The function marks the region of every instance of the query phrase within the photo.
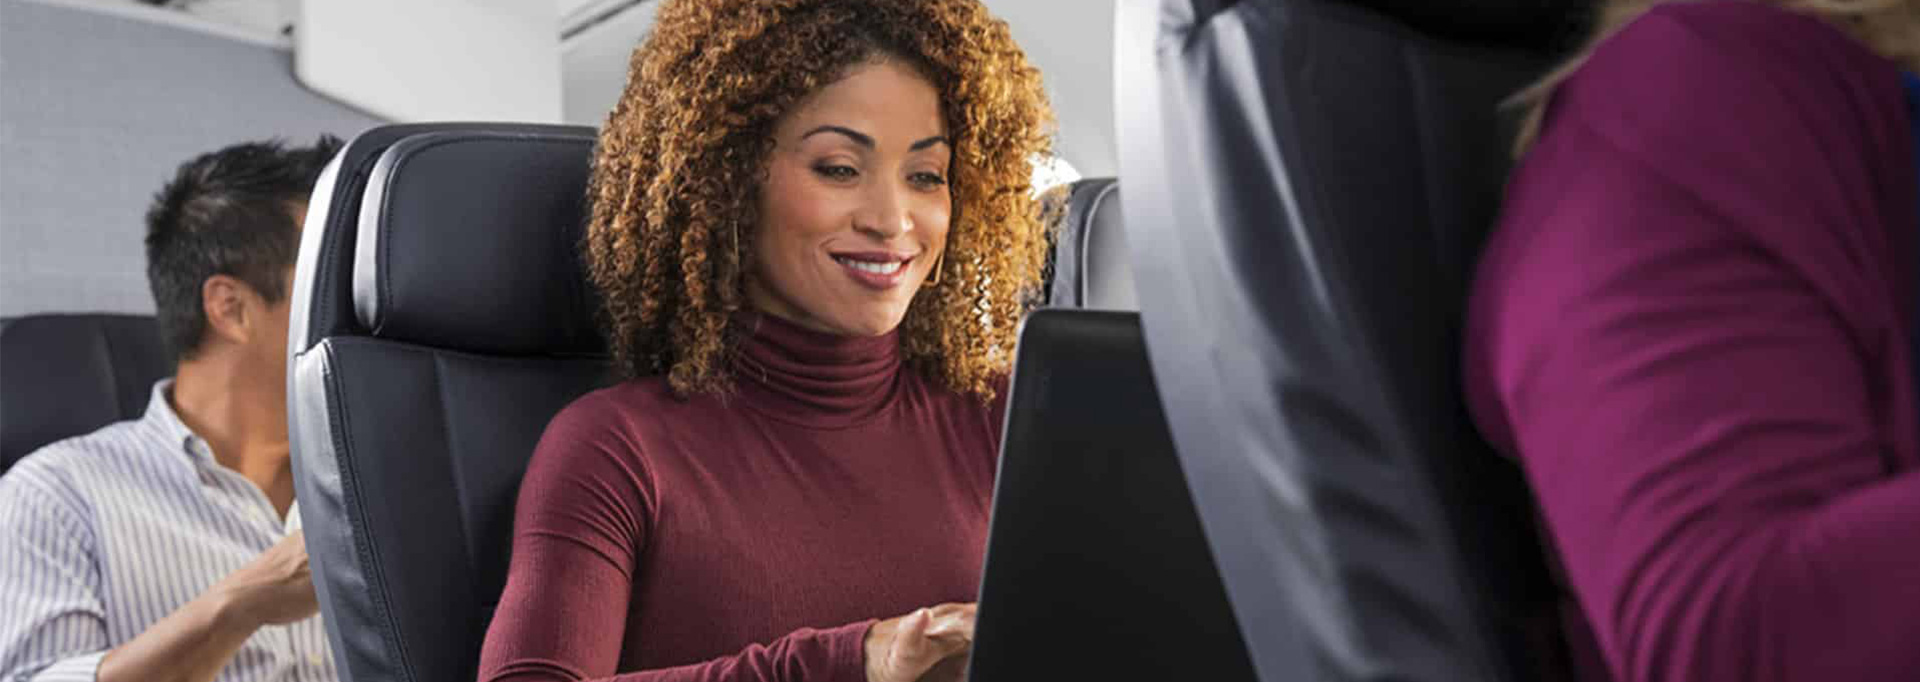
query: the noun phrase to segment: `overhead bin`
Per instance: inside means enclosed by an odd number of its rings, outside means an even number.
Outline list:
[[[295,75],[307,87],[359,109],[396,122],[476,120],[554,123],[562,122],[562,82],[559,9],[554,3],[519,0],[327,0],[303,3],[295,27]]]

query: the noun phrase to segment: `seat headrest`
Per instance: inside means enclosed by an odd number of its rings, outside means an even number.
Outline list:
[[[1348,4],[1367,8],[1397,20],[1422,33],[1436,37],[1494,47],[1561,51],[1576,44],[1586,36],[1586,28],[1593,15],[1596,0],[1472,0],[1464,2],[1435,2],[1431,0],[1344,0]]]
[[[12,462],[49,443],[90,432],[117,421],[139,417],[146,409],[154,383],[172,373],[173,363],[162,342],[154,318],[147,316],[100,314],[48,314],[0,320],[0,472]]]
[[[465,130],[426,133],[405,138],[388,148],[374,166],[361,202],[353,267],[353,300],[357,322],[374,336],[439,348],[492,355],[566,355],[602,353],[605,347],[595,326],[596,302],[578,255],[586,213],[586,186],[594,137],[592,128],[552,128],[541,131]]]
[[[1119,208],[1119,185],[1115,178],[1087,178],[1073,183],[1053,211],[1058,214],[1052,255],[1047,272],[1048,305],[1054,307],[1118,310],[1138,310],[1132,267]]]
[[[1250,5],[1308,4],[1358,7],[1391,19],[1415,31],[1432,37],[1493,47],[1555,51],[1567,50],[1585,37],[1597,0],[1468,0],[1457,2],[1436,2],[1432,0],[1168,0],[1163,8],[1173,11],[1176,22],[1197,25],[1222,12]]]

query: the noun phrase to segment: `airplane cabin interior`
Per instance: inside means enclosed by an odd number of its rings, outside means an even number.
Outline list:
[[[1648,179],[1702,212],[1775,165],[1756,156],[1699,192],[1652,164],[1568,162],[1589,136],[1630,152],[1635,129],[1677,130],[1691,103],[1652,104],[1608,120],[1600,88],[1691,82],[1692,61],[1629,73],[1604,41],[1712,41],[1728,64],[1773,50],[1834,69],[1839,57],[1727,37],[1815,29],[1768,13],[1843,12],[1772,0],[898,0],[901,15],[974,23],[943,48],[901,47],[897,35],[946,36],[947,25],[804,34],[816,47],[878,41],[941,99],[941,135],[914,142],[905,165],[937,148],[946,179],[819,176],[818,206],[846,206],[851,226],[773,215],[786,176],[767,160],[749,189],[719,189],[701,171],[736,151],[690,152],[663,130],[734,125],[758,115],[752,102],[708,119],[672,111],[787,77],[807,56],[722,75],[700,71],[787,35],[779,21],[857,25],[884,0],[0,0],[0,682],[195,681],[1144,680],[1450,682],[1883,679],[1837,674],[1906,660],[1862,634],[1828,654],[1800,652],[1766,608],[1741,606],[1760,570],[1726,557],[1691,574],[1652,549],[1623,575],[1595,549],[1639,530],[1578,524],[1672,510],[1676,538],[1726,506],[1766,506],[1745,481],[1817,474],[1788,468],[1685,482],[1660,477],[1681,459],[1555,468],[1551,433],[1521,432],[1559,387],[1500,383],[1501,434],[1472,387],[1483,342],[1515,383],[1550,369],[1603,412],[1613,384],[1749,348],[1732,341],[1663,359],[1631,354],[1615,330],[1708,308],[1564,320],[1563,331],[1524,337],[1482,306],[1584,305],[1675,262],[1730,243],[1733,227],[1683,249],[1680,232],[1636,232],[1675,251],[1602,273],[1628,247],[1571,227],[1596,265],[1533,288],[1483,293],[1490,242],[1514,263],[1556,233],[1505,234],[1531,218],[1560,229],[1589,205],[1624,205],[1608,220],[1639,222],[1634,196],[1598,197],[1604,173]],[[294,151],[319,138],[291,212],[284,292],[284,362],[253,369],[276,400],[191,413],[183,363],[212,364],[172,341],[155,220],[183,162],[244,141],[277,140]],[[269,414],[285,421],[278,459],[260,476],[218,452],[203,484],[275,504],[261,527],[218,541],[252,555],[291,537],[310,612],[202,646],[191,613],[235,579],[167,554],[199,540],[167,527],[172,501],[115,477],[116,460],[79,451],[172,403],[189,439],[225,448],[197,414]],[[759,381],[791,370],[753,344],[830,332],[840,319],[815,308],[861,299],[901,341],[862,361],[900,364],[876,418],[906,435],[795,425],[756,411]],[[1015,149],[1012,105],[975,105],[986,119],[954,118],[955,98],[1019,97],[1022,63],[1037,73],[1047,109],[1046,154],[1011,161],[978,149]],[[194,326],[217,338],[282,337],[259,316],[220,318],[214,284],[246,279],[213,249],[214,278],[189,282]],[[620,442],[643,452],[588,483],[585,463],[617,447],[564,448],[563,437],[622,396]],[[870,247],[816,260],[845,280],[783,279],[774,227]],[[914,446],[860,479],[868,445],[895,439],[979,450],[958,469],[903,464]],[[1725,458],[1767,428],[1710,419],[1675,432]],[[1013,309],[999,301],[1024,242],[980,235],[1030,227],[1045,253]],[[808,131],[884,171],[890,127]],[[731,238],[702,236],[717,195],[759,206]],[[828,106],[847,71],[817,74],[775,122]],[[901,526],[957,550],[876,566]],[[922,338],[942,291],[974,301],[959,330]],[[987,401],[961,396],[962,351],[999,369]],[[689,398],[705,358],[731,369],[736,394]],[[1855,564],[1810,560],[1806,587],[1840,595]],[[660,453],[736,432],[747,450],[669,461]],[[1771,91],[1724,70],[1703,77],[1772,107]],[[1907,150],[1904,117],[1858,146]],[[722,511],[733,503],[785,534],[763,539]],[[944,494],[958,517],[892,518]],[[922,223],[939,224],[942,261],[915,245]],[[577,512],[634,489],[631,512]],[[1559,497],[1579,476],[1618,497]],[[560,557],[557,518],[589,529]],[[1904,503],[1884,502],[1881,528],[1907,528]],[[1805,543],[1845,543],[1854,526],[1830,525]],[[1885,175],[1874,198],[1915,189],[1908,176]],[[190,496],[191,479],[157,474],[152,487]],[[1843,493],[1777,493],[1811,510]],[[1019,206],[1004,225],[982,221],[977,206]],[[1742,280],[1697,280],[1686,292],[1730,292]],[[1714,491],[1730,497],[1675,512],[1680,498]],[[1570,197],[1526,213],[1523,192]],[[782,390],[827,391],[828,379],[802,376]],[[1833,596],[1840,630],[1861,602]],[[945,492],[884,504],[931,480]],[[981,190],[991,170],[1031,168]],[[1687,580],[1705,592],[1659,601]],[[1566,438],[1598,437],[1576,418]],[[906,674],[886,666],[934,655]],[[709,606],[660,614],[661,602]]]

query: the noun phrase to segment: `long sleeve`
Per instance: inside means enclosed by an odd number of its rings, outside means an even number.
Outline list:
[[[736,654],[693,665],[615,675],[627,638],[629,599],[647,529],[656,512],[650,479],[630,439],[608,425],[620,417],[591,399],[567,408],[550,426],[537,449],[519,495],[508,581],[483,648],[480,679],[490,682],[536,682],[598,680],[621,682],[858,682],[864,681],[864,639],[869,622],[860,622],[824,630],[800,629],[767,644],[749,646]]]
[[[93,682],[101,660],[109,649],[92,533],[70,497],[61,495],[58,482],[32,466],[22,466],[0,480],[0,682]]]
[[[1894,148],[1906,164],[1906,136],[1871,122],[1899,92],[1891,67],[1849,68],[1843,37],[1814,21],[1753,3],[1720,2],[1655,10],[1602,47],[1557,97],[1542,139],[1510,189],[1508,212],[1484,260],[1469,326],[1467,376],[1476,416],[1492,438],[1522,457],[1573,590],[1620,682],[1905,680],[1920,668],[1913,627],[1920,599],[1920,481],[1886,432],[1912,428],[1911,401],[1887,397],[1912,392],[1912,377],[1885,370],[1905,354],[1911,269],[1888,265],[1913,258],[1912,241],[1890,235],[1919,229],[1910,210],[1912,177],[1880,162]]]

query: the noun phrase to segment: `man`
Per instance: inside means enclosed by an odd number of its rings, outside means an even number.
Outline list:
[[[0,682],[270,681],[329,682],[336,678],[317,610],[302,535],[285,530],[293,497],[285,405],[285,369],[292,273],[306,196],[340,141],[323,136],[312,148],[288,148],[277,142],[240,144],[192,160],[157,194],[147,215],[148,274],[162,335],[178,362],[176,375],[155,385],[145,417],[47,446],[20,461],[0,481]]]

